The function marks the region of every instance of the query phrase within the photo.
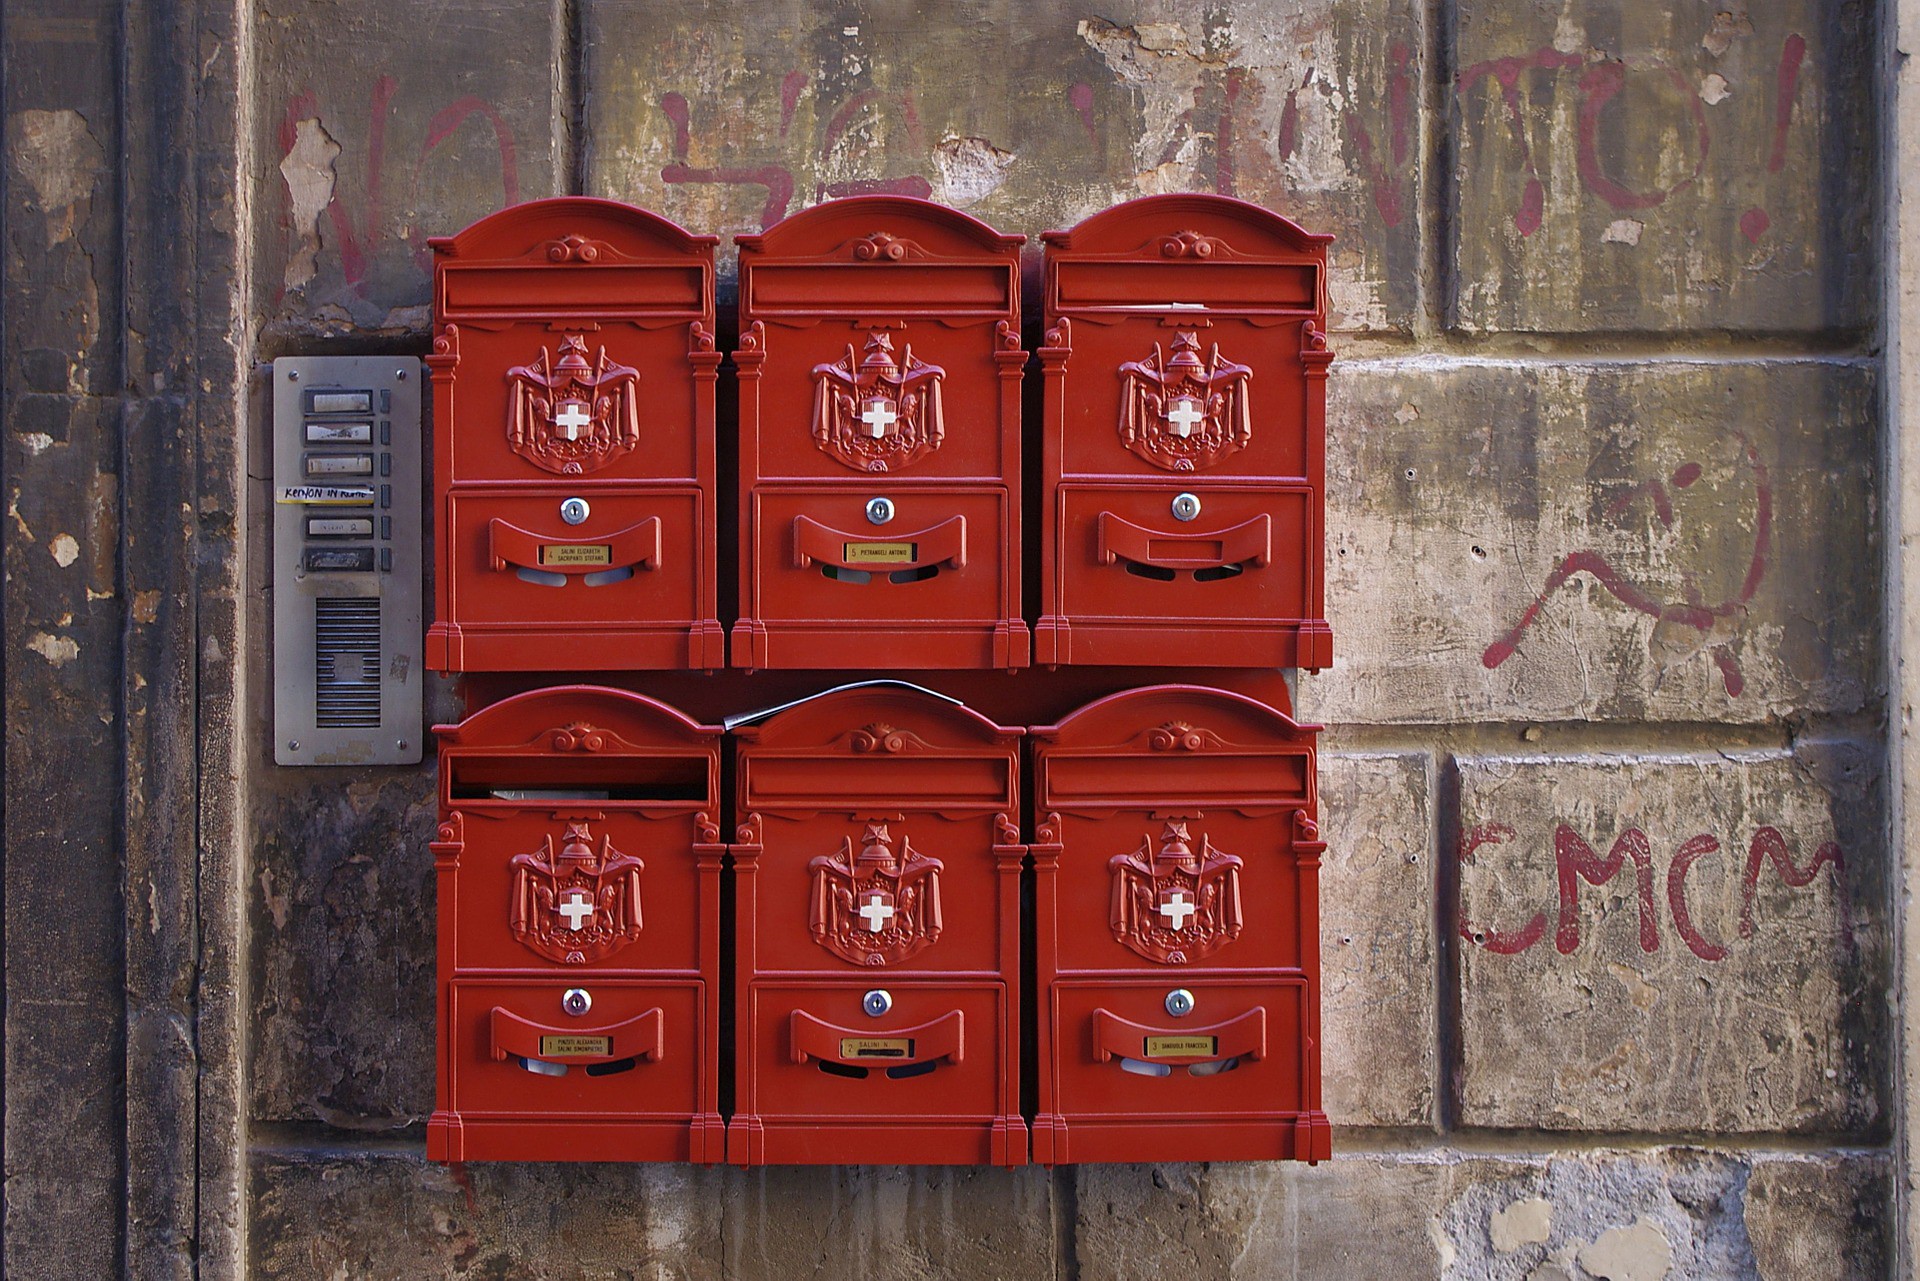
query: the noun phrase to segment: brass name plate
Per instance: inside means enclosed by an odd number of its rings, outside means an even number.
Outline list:
[[[1145,1039],[1145,1057],[1149,1059],[1183,1057],[1211,1057],[1217,1054],[1217,1036],[1150,1036]]]
[[[540,1057],[553,1058],[591,1056],[610,1056],[613,1051],[613,1038],[609,1036],[571,1035],[547,1035],[540,1038]]]
[[[862,541],[843,543],[843,560],[850,564],[907,564],[915,560],[917,555],[917,544],[913,542]]]
[[[584,565],[611,565],[611,546],[602,544],[549,544],[541,546],[540,559],[541,565],[579,566]]]
[[[911,1058],[913,1053],[914,1043],[913,1038],[840,1038],[839,1053],[842,1059],[893,1058]]]

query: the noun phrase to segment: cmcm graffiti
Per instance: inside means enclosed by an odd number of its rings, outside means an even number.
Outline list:
[[[1555,828],[1554,843],[1558,902],[1554,946],[1563,956],[1577,951],[1581,940],[1580,890],[1582,882],[1598,888],[1630,872],[1638,908],[1640,948],[1647,953],[1658,952],[1661,942],[1652,841],[1639,828],[1628,828],[1616,837],[1605,856],[1564,822]],[[1810,887],[1825,866],[1838,888],[1846,868],[1841,847],[1834,840],[1821,843],[1803,865],[1784,835],[1774,826],[1762,826],[1749,840],[1740,884],[1739,939],[1754,936],[1754,903],[1760,880],[1770,868],[1790,888]],[[1689,906],[1687,878],[1695,863],[1723,850],[1720,838],[1703,832],[1677,844],[1664,877],[1666,906],[1676,933],[1696,958],[1715,963],[1730,955],[1727,944],[1708,937],[1694,920]],[[1542,910],[1517,929],[1501,929],[1472,921],[1463,902],[1458,923],[1461,937],[1494,954],[1515,955],[1528,951],[1545,938],[1549,914]],[[1517,836],[1513,826],[1496,822],[1476,826],[1461,840],[1460,864],[1471,865],[1480,849],[1505,844]],[[1840,913],[1840,932],[1850,933],[1843,904]]]

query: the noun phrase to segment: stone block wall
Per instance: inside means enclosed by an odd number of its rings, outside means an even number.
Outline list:
[[[203,445],[194,491],[199,723],[231,722],[200,745],[196,898],[214,957],[180,972],[238,1032],[196,1041],[202,1076],[235,1088],[230,1132],[201,1103],[200,1143],[239,1146],[240,1170],[202,1158],[192,1178],[235,1193],[198,1266],[273,1276],[1441,1276],[1465,1278],[1882,1277],[1894,1266],[1896,965],[1887,811],[1883,428],[1880,12],[1851,0],[1473,3],[1469,0],[1122,0],[1101,8],[1013,3],[425,0],[260,0],[175,40],[173,60],[231,105],[231,198],[202,182],[202,266],[232,297],[226,325],[180,326],[179,343],[232,358],[200,395],[199,435],[248,460]],[[1326,571],[1336,664],[1298,683],[1302,718],[1324,722],[1324,1069],[1337,1156],[1329,1164],[725,1171],[685,1167],[429,1165],[421,1135],[433,1103],[432,770],[277,770],[268,737],[266,396],[255,362],[290,353],[424,352],[429,316],[427,240],[514,201],[574,192],[640,203],[702,232],[750,233],[823,199],[876,190],[926,196],[1031,237],[1141,193],[1232,193],[1335,235]],[[8,715],[73,721],[65,768],[84,778],[114,755],[87,727],[120,714],[59,693],[112,609],[162,608],[113,596],[131,533],[45,506],[33,478],[81,515],[114,472],[97,407],[116,375],[22,346],[20,326],[44,326],[50,350],[100,348],[86,330],[89,249],[117,188],[163,191],[158,175],[116,175],[111,131],[28,75],[7,85],[8,264],[42,286],[8,298]],[[37,953],[22,926],[58,906],[16,866],[32,782],[9,764],[9,1010]],[[35,1165],[8,1183],[11,1215],[111,1200],[135,1160],[130,1146],[67,1186]],[[72,35],[50,14],[11,22],[7,69]],[[55,1014],[8,1016],[8,1064],[30,1074]],[[100,911],[136,942],[144,929],[139,870]],[[30,1135],[38,1077],[8,1075],[8,1139]],[[183,1258],[121,1211],[124,1259]],[[147,1053],[107,1028],[130,1081]],[[152,679],[136,645],[108,673]],[[137,945],[106,970],[147,974]]]

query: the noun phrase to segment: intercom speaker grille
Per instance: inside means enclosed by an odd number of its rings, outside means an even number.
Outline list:
[[[316,726],[324,728],[378,727],[381,722],[381,600],[377,597],[322,597],[315,600]]]

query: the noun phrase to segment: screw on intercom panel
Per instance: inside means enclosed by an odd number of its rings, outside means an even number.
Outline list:
[[[592,1007],[592,998],[585,989],[571,988],[563,993],[561,1000],[563,1010],[568,1014],[575,1017],[584,1016]]]
[[[1173,1017],[1183,1017],[1192,1012],[1196,1003],[1192,993],[1185,989],[1175,989],[1167,994],[1164,1004],[1168,1014]]]
[[[889,1012],[893,1002],[891,995],[886,990],[877,989],[869,991],[864,995],[862,1003],[864,1011],[870,1016],[878,1018]]]

